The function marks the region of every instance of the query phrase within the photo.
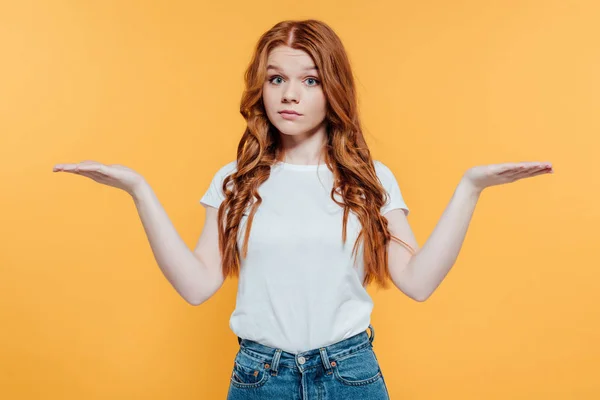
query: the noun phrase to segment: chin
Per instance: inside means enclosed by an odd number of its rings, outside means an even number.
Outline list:
[[[301,126],[295,126],[295,127],[275,125],[275,127],[279,132],[283,134],[292,136],[301,135],[306,133],[311,130],[305,128]]]

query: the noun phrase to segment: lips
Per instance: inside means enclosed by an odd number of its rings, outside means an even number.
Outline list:
[[[297,115],[302,115],[292,110],[284,110],[279,112],[280,114]]]
[[[281,118],[286,120],[293,121],[298,120],[302,115],[297,113],[293,111],[282,111],[278,113],[281,115]]]

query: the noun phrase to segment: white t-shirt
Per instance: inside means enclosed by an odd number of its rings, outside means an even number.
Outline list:
[[[237,336],[295,354],[333,344],[366,330],[369,325],[373,302],[362,283],[364,275],[363,260],[363,245],[359,246],[355,264],[351,253],[360,229],[360,224],[356,215],[350,211],[348,218],[346,243],[342,244],[343,209],[330,198],[333,182],[333,173],[325,165],[298,165],[279,162],[271,167],[271,176],[257,189],[263,201],[254,217],[249,239],[247,258],[242,258],[235,309],[230,317],[230,328]],[[382,163],[375,160],[376,173],[390,198],[381,209],[382,215],[393,209],[401,208],[409,212],[392,171]],[[235,170],[238,161],[233,161],[218,170],[200,203],[217,208],[224,199],[222,184],[224,178]],[[240,257],[250,205],[242,219],[237,240]],[[341,202],[341,197],[336,192],[336,199]]]

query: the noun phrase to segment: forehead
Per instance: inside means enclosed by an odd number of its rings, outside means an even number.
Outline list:
[[[304,51],[299,49],[295,49],[285,46],[278,46],[269,53],[267,61],[268,65],[272,65],[284,69],[294,69],[301,70],[316,66],[309,54]]]

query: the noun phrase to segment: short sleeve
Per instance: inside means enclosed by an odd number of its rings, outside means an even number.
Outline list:
[[[225,198],[224,193],[222,189],[225,178],[229,175],[235,171],[237,165],[237,161],[233,161],[222,167],[215,173],[206,191],[202,197],[199,202],[205,207],[210,206],[218,209],[220,205]]]
[[[386,189],[388,196],[386,203],[380,209],[382,215],[394,209],[400,208],[404,210],[407,217],[409,213],[409,210],[406,204],[397,181],[392,171],[385,165],[379,161],[375,160],[374,163],[377,174],[384,188]]]

